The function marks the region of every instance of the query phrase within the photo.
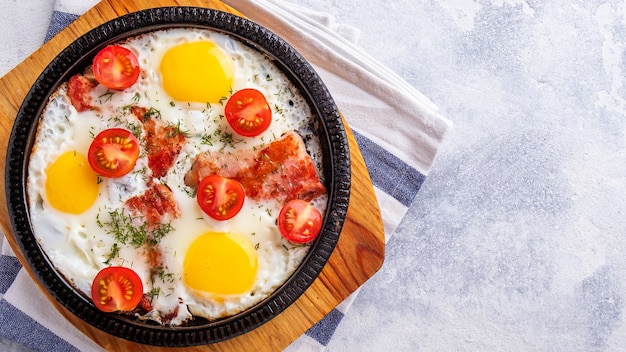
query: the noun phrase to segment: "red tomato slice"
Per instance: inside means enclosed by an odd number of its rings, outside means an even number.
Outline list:
[[[100,270],[92,282],[91,293],[93,302],[98,309],[105,312],[126,311],[133,310],[138,304],[142,298],[143,294],[143,284],[136,272],[129,268],[117,266],[111,266]]]
[[[298,243],[307,243],[312,241],[317,237],[321,230],[322,224],[322,216],[318,209],[306,201],[300,199],[296,199],[290,201],[284,205],[279,214],[278,219],[278,227],[282,235],[291,242]]]
[[[129,131],[121,128],[111,128],[101,132],[95,137],[90,146],[88,153],[88,160],[91,166],[96,173],[102,176],[112,178],[120,177],[130,172],[133,168],[139,156],[139,142],[135,136]]]
[[[97,81],[108,88],[116,90],[122,90],[131,86],[137,81],[140,73],[140,69],[137,57],[129,50],[120,46],[111,45],[104,48],[96,55],[93,61],[93,72]]]
[[[238,91],[231,96],[225,107],[225,115],[228,122],[235,132],[243,136],[250,137],[257,136],[263,132],[270,126],[272,118],[272,113],[269,105],[263,93],[255,89],[248,88]]]
[[[245,197],[245,193],[242,184],[235,180],[216,175],[211,175],[206,177],[199,183],[197,191],[197,201],[202,211],[211,217],[217,220],[226,220],[235,216],[241,209],[243,205]]]

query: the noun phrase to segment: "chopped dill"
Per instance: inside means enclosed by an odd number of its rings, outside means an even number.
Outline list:
[[[111,260],[119,255],[120,248],[117,243],[114,243],[112,246],[111,251],[107,257],[107,259],[104,263],[104,264],[109,265],[111,264]]]
[[[132,173],[133,174],[146,181],[147,181],[148,166],[143,166],[142,168],[137,170],[133,170]]]
[[[139,140],[141,136],[143,131],[143,127],[140,124],[136,123],[129,123],[127,126],[129,131],[136,137],[137,137]]]
[[[214,136],[218,138],[218,142],[222,143],[222,148],[221,146],[220,151],[222,151],[227,147],[235,148],[234,147],[235,145],[245,141],[242,139],[236,139],[234,138],[232,133],[229,133],[221,130],[217,130],[214,132]],[[213,146],[212,145],[213,140],[211,139],[209,145]]]
[[[178,120],[177,124],[168,123],[166,138],[171,138],[176,136],[181,135],[186,138],[190,137],[190,133],[182,130],[181,127],[181,122],[182,121]]]
[[[145,294],[151,299],[151,300],[159,296],[160,292],[160,288],[158,287],[153,287],[150,291]]]
[[[212,135],[208,134],[201,136],[201,144],[211,146],[213,146],[213,142]]]
[[[152,107],[143,115],[143,119],[146,120],[150,119],[151,118],[161,118],[161,112],[157,109],[153,107]]]
[[[227,145],[232,146],[234,145],[233,133],[222,132],[219,140],[224,146],[225,148]]]
[[[133,95],[132,100],[134,103],[138,103],[141,97],[139,93],[140,92],[136,92],[134,96]]]
[[[109,90],[108,90],[97,98],[101,99],[100,103],[105,103],[111,100],[115,92],[113,92]],[[102,101],[103,97],[105,99]]]
[[[103,222],[100,218],[100,213],[96,217],[96,222],[98,226],[104,229],[106,233],[110,235],[116,240],[115,247],[117,247],[117,243],[124,245],[129,244],[136,248],[146,244],[151,245],[157,245],[163,237],[175,229],[169,224],[160,224],[154,229],[147,229],[147,223],[143,222],[139,227],[135,225],[135,218],[128,214],[125,214],[118,210],[108,211],[110,217],[110,221]],[[119,251],[115,252],[113,247],[112,250],[113,258]]]
[[[163,271],[159,273],[159,277],[163,282],[167,282],[172,283],[175,281],[173,273],[171,273]]]
[[[188,187],[182,187],[182,190],[191,198],[195,198],[197,193],[197,189],[196,188]]]

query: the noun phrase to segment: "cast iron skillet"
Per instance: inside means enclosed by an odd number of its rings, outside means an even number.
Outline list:
[[[52,60],[30,89],[18,113],[10,137],[6,160],[5,189],[9,214],[16,239],[28,264],[41,283],[58,302],[84,321],[110,334],[138,343],[159,346],[179,347],[215,343],[243,334],[265,323],[279,314],[295,301],[308,288],[323,269],[338,241],[348,207],[350,184],[350,163],[347,137],[336,105],[323,82],[309,63],[284,40],[260,25],[232,14],[205,8],[187,7],[165,7],[141,11],[122,16],[99,26],[79,38]],[[40,115],[51,93],[74,73],[82,72],[99,50],[108,44],[147,32],[171,27],[193,27],[210,29],[231,35],[273,59],[306,98],[314,115],[313,128],[319,136],[323,152],[324,173],[329,200],[322,230],[302,264],[290,278],[269,297],[255,306],[237,315],[214,321],[197,318],[185,326],[167,327],[135,320],[131,317],[101,312],[84,296],[77,291],[54,269],[32,233],[25,190],[28,163]]]

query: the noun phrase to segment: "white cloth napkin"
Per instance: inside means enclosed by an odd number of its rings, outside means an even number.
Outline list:
[[[433,163],[443,138],[451,123],[437,112],[436,106],[396,74],[373,59],[357,46],[359,31],[353,27],[336,23],[331,15],[311,10],[290,2],[279,0],[223,0],[228,4],[256,22],[282,37],[311,62],[326,84],[355,135],[371,176],[381,210],[387,240],[392,235],[420,188]],[[44,297],[21,266],[2,236],[0,242],[0,336],[31,349],[50,352],[61,351],[101,351],[102,349],[62,317]],[[358,293],[354,293],[311,329],[288,347],[287,351],[322,351],[331,339],[332,335]],[[49,39],[98,2],[97,0],[57,0],[48,33]]]

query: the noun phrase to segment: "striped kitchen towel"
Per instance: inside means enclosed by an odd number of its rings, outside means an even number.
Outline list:
[[[280,0],[224,0],[227,4],[240,11],[250,19],[278,34],[309,60],[325,82],[355,135],[371,176],[381,210],[387,240],[391,237],[420,188],[433,163],[446,132],[452,124],[439,114],[435,105],[391,70],[374,60],[357,45],[359,31],[353,27],[336,23],[331,15],[310,10],[294,3]],[[101,351],[102,349],[63,318],[44,297],[21,266],[2,235],[0,248],[0,338],[13,341],[12,348],[18,351],[22,348],[48,352],[63,351]],[[288,347],[287,351],[323,351],[357,294],[356,292]],[[97,0],[57,0],[46,40],[51,38],[95,4]]]

